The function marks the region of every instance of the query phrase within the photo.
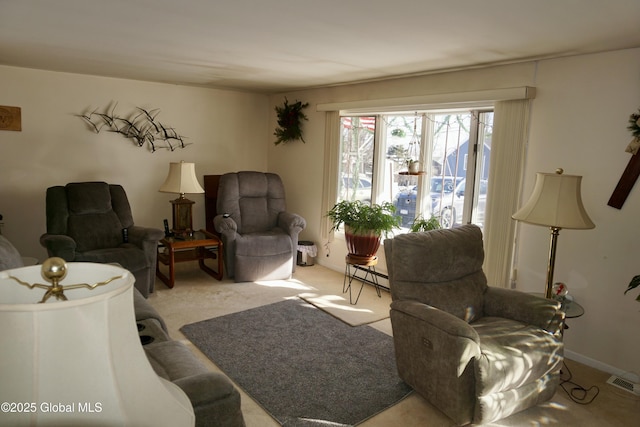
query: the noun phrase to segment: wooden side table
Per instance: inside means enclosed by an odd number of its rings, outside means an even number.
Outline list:
[[[175,263],[189,261],[193,261],[197,260],[201,269],[218,280],[222,279],[223,273],[222,242],[217,236],[205,230],[201,230],[194,233],[192,237],[181,238],[167,237],[160,240],[160,247],[164,247],[164,250],[158,252],[156,268],[156,274],[169,288],[173,288],[175,283]],[[206,265],[205,265],[205,259],[217,259],[217,272]],[[168,277],[160,271],[160,263],[169,266],[169,275]]]

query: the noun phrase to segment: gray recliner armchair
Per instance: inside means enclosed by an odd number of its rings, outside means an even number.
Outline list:
[[[158,241],[165,236],[161,230],[134,225],[131,209],[125,192],[122,186],[98,182],[82,182],[47,188],[46,196],[47,232],[40,237],[41,244],[47,249],[48,255],[62,258],[69,262],[116,263],[132,272],[135,278],[135,286],[145,298],[154,288]],[[123,229],[126,229],[126,243]]]
[[[217,208],[218,215],[213,218],[215,229],[221,236],[224,249],[224,261],[228,277],[233,277],[236,282],[284,279],[289,279],[296,266],[298,235],[306,226],[305,220],[297,214],[286,212],[284,185],[277,174],[250,171],[236,172],[221,175],[218,189]]]
[[[562,332],[564,317],[560,303],[513,290],[489,287],[482,269],[484,253],[481,229],[474,225],[465,225],[458,228],[400,235],[384,242],[392,300],[390,313],[399,376],[427,400],[460,425],[471,423],[482,424],[494,421],[549,400],[556,392],[563,356]]]

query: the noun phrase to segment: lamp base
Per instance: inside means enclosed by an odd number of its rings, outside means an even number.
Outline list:
[[[171,201],[173,212],[173,223],[172,232],[176,235],[181,236],[185,236],[193,230],[192,219],[192,205],[196,202],[186,199],[183,194],[178,198]]]
[[[547,278],[545,290],[545,298],[550,299],[552,298],[553,278],[554,274],[556,253],[557,245],[557,241],[559,234],[561,228],[557,227],[550,227],[550,239],[549,258],[547,272]]]

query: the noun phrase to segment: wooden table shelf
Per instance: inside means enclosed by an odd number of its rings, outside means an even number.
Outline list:
[[[218,280],[222,280],[223,274],[222,241],[215,235],[205,230],[201,230],[194,233],[193,237],[187,237],[183,239],[171,237],[166,237],[160,241],[160,246],[157,258],[156,273],[157,277],[165,283],[169,288],[173,288],[175,284],[175,263],[191,261],[198,261],[199,268]],[[206,259],[217,259],[217,271],[204,264]],[[169,276],[165,275],[160,268],[160,264],[169,265]]]

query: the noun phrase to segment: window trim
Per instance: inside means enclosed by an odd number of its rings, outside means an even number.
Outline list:
[[[362,114],[367,114],[367,108],[380,112],[431,110],[458,108],[470,108],[492,103],[494,112],[494,132],[492,147],[496,148],[496,133],[508,147],[510,158],[495,158],[495,152],[503,150],[492,150],[489,186],[495,193],[500,192],[500,201],[495,198],[487,201],[487,215],[490,220],[485,223],[485,261],[484,268],[490,283],[495,286],[509,287],[513,260],[513,250],[516,245],[516,228],[515,221],[508,222],[519,201],[523,176],[522,165],[525,153],[529,129],[528,123],[532,100],[536,93],[536,87],[520,87],[514,88],[397,98],[317,104],[317,111],[326,111],[325,136],[325,157],[323,197],[323,216],[334,204],[337,197],[337,182],[340,157],[339,118],[341,114],[349,115],[354,113],[350,109],[357,109]],[[328,246],[333,240],[333,234],[329,232],[331,226],[326,217],[321,226],[321,234]],[[508,183],[508,188],[502,188],[497,192],[493,184],[497,179]]]

